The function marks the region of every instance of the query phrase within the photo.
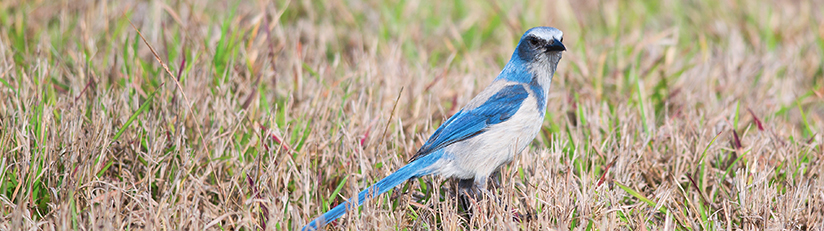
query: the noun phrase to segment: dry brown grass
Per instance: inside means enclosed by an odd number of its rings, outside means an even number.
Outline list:
[[[645,230],[680,229],[706,230],[759,229],[824,230],[824,197],[822,132],[824,128],[824,5],[816,1],[629,1],[486,2],[470,4],[457,1],[341,1],[217,2],[197,0],[173,1],[1,1],[0,7],[0,230],[41,229],[295,229],[403,165],[436,127],[494,78],[524,30],[537,25],[554,26],[564,31],[568,49],[553,82],[543,134],[518,159],[502,170],[497,202],[481,201],[479,211],[466,215],[444,190],[445,180],[428,176],[364,204],[361,212],[348,214],[328,228],[370,230],[379,228],[447,230],[554,229]],[[129,25],[131,19],[174,76],[165,73],[145,43]]]

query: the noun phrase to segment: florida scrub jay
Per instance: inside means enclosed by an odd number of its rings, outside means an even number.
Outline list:
[[[501,166],[512,161],[515,155],[523,151],[539,132],[544,118],[551,80],[565,48],[563,44],[563,34],[559,29],[548,27],[535,27],[525,32],[510,59],[496,79],[458,112],[445,121],[431,136],[406,165],[358,194],[357,202],[359,207],[366,199],[386,192],[409,179],[431,174],[473,182],[473,188],[485,191],[488,177]],[[302,230],[314,230],[342,216],[351,205],[355,198],[340,204],[306,225]]]

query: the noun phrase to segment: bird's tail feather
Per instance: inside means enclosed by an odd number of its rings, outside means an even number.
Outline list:
[[[355,202],[355,198],[350,198],[350,200],[342,203],[320,216],[310,222],[302,228],[303,231],[310,230],[316,230],[328,223],[335,220],[344,214],[349,207],[359,207],[368,198],[375,197],[390,190],[409,179],[414,177],[418,177],[430,174],[432,171],[426,168],[438,161],[442,154],[442,149],[422,157],[400,168],[400,169],[359,193],[357,200],[358,206],[351,206],[351,202]]]

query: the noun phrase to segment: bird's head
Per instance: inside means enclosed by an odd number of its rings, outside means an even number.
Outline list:
[[[537,80],[538,84],[548,86],[559,62],[562,54],[566,49],[562,42],[563,40],[563,32],[555,28],[549,27],[536,27],[526,31],[520,40],[509,62],[504,68],[498,78],[506,79],[512,81],[529,83]]]
[[[561,52],[565,51],[566,49],[562,42],[563,42],[563,32],[555,28],[549,27],[536,27],[526,31],[521,38],[516,51],[518,58],[527,63],[533,63],[552,64],[553,69],[561,58]]]

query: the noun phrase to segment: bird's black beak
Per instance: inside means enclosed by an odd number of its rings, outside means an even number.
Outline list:
[[[562,42],[556,39],[552,39],[545,47],[546,50],[549,51],[565,51],[566,49]]]

